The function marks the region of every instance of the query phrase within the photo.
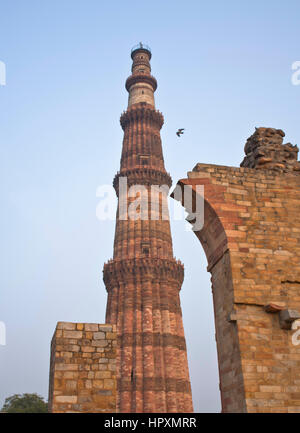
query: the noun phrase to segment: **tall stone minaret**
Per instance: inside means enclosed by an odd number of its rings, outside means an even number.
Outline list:
[[[126,81],[126,88],[129,94],[127,111],[122,114],[120,120],[124,135],[120,170],[115,177],[114,185],[119,201],[115,235],[113,259],[104,265],[104,280],[108,294],[106,322],[117,324],[118,340],[117,372],[118,382],[118,394],[117,407],[119,412],[193,412],[187,356],[179,294],[183,279],[184,270],[182,264],[173,257],[172,241],[166,201],[161,194],[158,208],[150,204],[151,190],[164,185],[171,186],[171,178],[165,169],[160,134],[160,130],[163,124],[163,115],[155,110],[154,93],[157,87],[156,79],[151,75],[150,59],[152,54],[149,48],[141,43],[131,51],[132,61],[132,73]],[[134,205],[134,200],[139,200],[147,207],[141,205],[139,214],[132,217],[128,207]],[[129,189],[134,185],[142,185],[143,190],[137,194]]]

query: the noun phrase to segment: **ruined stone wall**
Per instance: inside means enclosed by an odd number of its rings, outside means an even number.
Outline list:
[[[300,412],[300,346],[293,338],[295,331],[287,328],[291,327],[291,323],[280,323],[281,311],[294,310],[300,311],[300,177],[291,171],[286,173],[267,169],[239,168],[201,164],[197,164],[193,171],[188,173],[188,178],[180,181],[179,186],[190,185],[196,195],[196,185],[204,185],[204,228],[196,233],[205,251],[208,262],[208,269],[212,275],[212,285],[214,301],[222,406],[224,412]]]
[[[116,326],[107,324],[58,322],[51,344],[50,380],[49,391],[49,412],[116,412]]]

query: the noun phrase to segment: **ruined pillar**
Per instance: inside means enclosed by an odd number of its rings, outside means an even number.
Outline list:
[[[178,187],[181,191],[188,184],[193,191],[193,205],[195,210],[198,185],[204,186],[204,224],[201,230],[194,231],[205,251],[212,283],[222,406],[223,412],[300,412],[300,219],[300,164],[297,160],[298,148],[289,143],[283,144],[284,131],[271,128],[258,128],[245,145],[245,156],[240,168],[203,164],[197,164],[186,179],[179,180]],[[181,200],[184,206],[184,196]]]

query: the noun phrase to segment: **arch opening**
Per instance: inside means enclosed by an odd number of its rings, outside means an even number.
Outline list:
[[[234,308],[233,284],[231,268],[230,253],[228,247],[228,240],[222,220],[210,202],[208,198],[203,196],[199,197],[203,202],[203,224],[201,230],[195,230],[194,233],[201,244],[207,260],[207,271],[211,273],[211,286],[213,298],[213,305],[216,343],[217,351],[220,395],[221,401],[222,412],[230,412],[233,404],[239,406],[238,411],[245,412],[245,404],[241,365],[241,361],[238,341],[237,326],[230,321],[230,316]],[[193,188],[192,203],[186,204],[184,198],[184,193],[177,195],[172,192],[171,197],[180,202],[188,214],[187,220],[193,225],[195,221],[195,212],[197,209],[196,203],[199,198],[195,189],[191,186]],[[177,187],[182,188],[188,183],[184,180],[178,182]],[[199,318],[198,323],[199,327],[204,325]]]

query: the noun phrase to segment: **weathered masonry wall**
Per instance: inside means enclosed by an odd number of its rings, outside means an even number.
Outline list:
[[[116,412],[116,329],[115,325],[88,323],[80,323],[58,322],[51,344],[50,380],[49,391],[49,412]]]
[[[268,169],[246,168],[235,168],[213,165],[197,164],[193,171],[188,173],[188,178],[180,181],[178,186],[191,185],[195,204],[196,190],[197,185],[204,185],[204,224],[203,229],[195,233],[201,242],[208,260],[208,269],[211,273],[214,305],[222,403],[223,412],[300,412],[300,337],[296,338],[296,330],[283,328],[300,325],[299,321],[294,321],[300,309],[300,176],[293,172],[284,173]],[[282,320],[288,316],[286,323]]]

